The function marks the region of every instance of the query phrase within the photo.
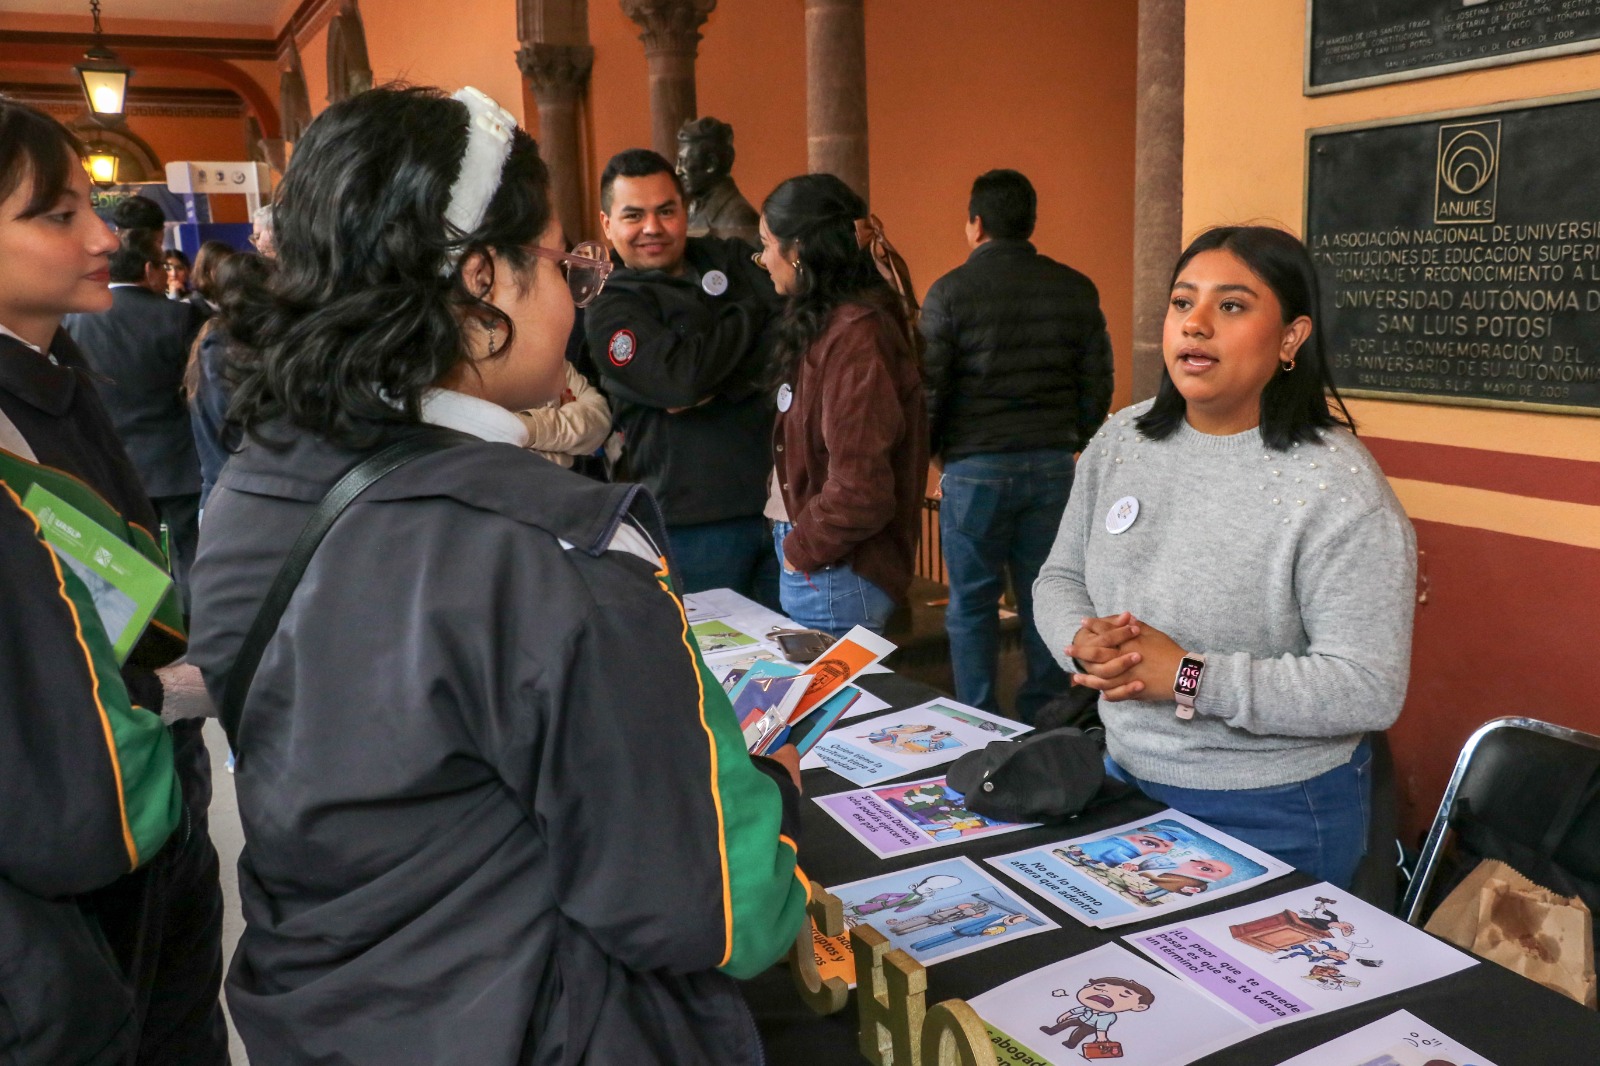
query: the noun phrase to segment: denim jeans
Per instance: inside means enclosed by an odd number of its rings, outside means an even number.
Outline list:
[[[1134,777],[1106,756],[1106,768],[1109,775],[1133,784],[1154,799],[1198,819],[1341,889],[1348,889],[1366,850],[1371,815],[1372,759],[1370,742],[1363,738],[1346,764],[1304,781],[1266,788],[1243,790],[1202,790],[1154,784]]]
[[[807,572],[792,572],[780,566],[780,593],[783,613],[800,625],[841,637],[857,624],[881,635],[895,605],[893,598],[878,586],[856,574],[847,564],[841,563],[822,570]],[[774,522],[773,545],[776,560],[781,561],[784,540],[792,529],[791,523]]]
[[[1075,461],[1069,451],[1051,449],[969,456],[946,463],[941,480],[940,530],[949,586],[949,602],[945,618],[958,701],[999,714],[996,684],[1000,635],[998,605],[1008,567],[1018,601],[1026,675],[1016,699],[1016,715],[1030,723],[1043,705],[1070,688],[1070,678],[1057,664],[1037,632],[1033,612],[1033,583],[1055,540],[1072,485]]]
[[[768,541],[767,520],[759,515],[709,523],[668,526],[667,531],[679,591],[684,594],[718,588],[729,588],[773,610],[779,609],[777,566]]]

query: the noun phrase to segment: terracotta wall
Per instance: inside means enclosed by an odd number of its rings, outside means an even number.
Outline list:
[[[514,60],[517,49],[515,0],[384,0],[361,5],[369,58],[377,85],[396,80],[455,89],[470,83],[499,100],[519,118],[523,116],[521,77]],[[314,114],[327,105],[327,25],[325,21],[297,41]]]
[[[1013,167],[1027,173],[1040,193],[1039,248],[1089,274],[1099,285],[1118,361],[1118,404],[1127,403],[1131,328],[1133,138],[1136,5],[1085,0],[1011,0],[999,5],[952,0],[875,0],[867,5],[868,87],[872,205],[909,263],[919,292],[966,257],[962,228],[972,179],[991,167]],[[697,73],[698,110],[735,125],[738,157],[734,176],[756,206],[779,181],[806,170],[804,16],[801,0],[721,3],[705,27]],[[590,3],[591,34],[596,48],[590,115],[597,168],[617,149],[649,143],[648,86],[639,31],[611,0]]]
[[[1521,713],[1600,733],[1600,703],[1595,696],[1595,656],[1600,644],[1600,418],[1386,401],[1351,402],[1367,445],[1380,461],[1416,526],[1430,593],[1417,613],[1411,689],[1405,711],[1390,735],[1397,751],[1405,822],[1414,832],[1431,819],[1456,755],[1471,730],[1492,717]],[[1191,233],[1215,223],[1273,219],[1300,230],[1307,128],[1496,103],[1589,89],[1600,83],[1600,54],[1554,59],[1311,98],[1302,95],[1305,4],[1284,0],[1192,0],[1188,3],[1184,226]]]

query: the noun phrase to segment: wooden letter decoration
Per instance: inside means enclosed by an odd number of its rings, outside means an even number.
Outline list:
[[[920,1043],[922,1066],[997,1066],[997,1059],[984,1022],[965,1001],[951,998],[928,1009]]]
[[[859,1049],[864,1057],[876,1066],[920,1066],[921,1039],[926,1006],[926,969],[901,949],[890,949],[887,938],[867,924],[851,928],[851,940],[857,975],[857,996],[860,1020]]]
[[[807,911],[809,919],[802,928],[790,953],[790,965],[797,989],[803,1002],[819,1015],[833,1014],[844,1008],[848,1000],[848,983],[839,977],[823,978],[818,967],[815,954],[824,938],[841,936],[844,930],[841,901],[813,881]]]

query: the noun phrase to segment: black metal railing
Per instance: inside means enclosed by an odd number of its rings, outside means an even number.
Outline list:
[[[946,573],[940,535],[940,498],[928,495],[923,499],[921,533],[916,560],[916,576],[940,585],[946,584]]]

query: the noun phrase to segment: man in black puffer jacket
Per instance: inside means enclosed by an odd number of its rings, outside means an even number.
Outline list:
[[[1037,252],[1031,242],[1038,202],[1029,180],[1017,171],[997,170],[981,175],[973,185],[966,234],[974,250],[966,262],[930,287],[922,312],[932,453],[942,465],[941,536],[951,590],[946,619],[958,699],[970,705],[999,712],[995,688],[999,635],[997,607],[1008,567],[1020,608],[1027,676],[1016,700],[1016,714],[1028,721],[1050,699],[1071,687],[1033,626],[1032,585],[1052,544],[1071,489],[1074,454],[1094,434],[1109,412],[1113,377],[1112,355],[1095,284],[1084,275]]]

